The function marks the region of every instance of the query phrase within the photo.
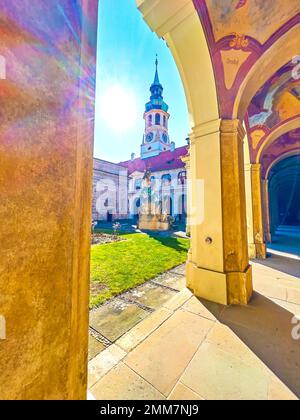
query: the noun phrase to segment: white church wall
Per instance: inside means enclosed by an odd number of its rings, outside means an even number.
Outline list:
[[[182,214],[182,207],[180,203],[182,195],[187,195],[187,183],[183,187],[180,183],[179,185],[178,176],[180,173],[185,171],[184,167],[179,169],[165,170],[164,171],[152,172],[151,176],[155,177],[156,181],[156,185],[155,188],[157,188],[159,192],[161,197],[161,201],[168,198],[172,200],[172,216],[176,217]],[[143,178],[141,178],[143,174],[137,173],[131,175],[132,178],[129,181],[129,217],[132,218],[137,215],[137,209],[135,204],[137,200],[141,197],[141,190],[135,190],[136,181]],[[162,179],[164,175],[171,175],[171,184],[163,186]],[[162,212],[166,211],[168,206],[162,204]]]
[[[115,164],[97,159],[95,159],[94,162],[93,187],[93,220],[100,221],[108,221],[116,219],[124,219],[128,218],[128,172],[125,168]]]

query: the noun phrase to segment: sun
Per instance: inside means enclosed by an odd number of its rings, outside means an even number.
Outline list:
[[[117,133],[123,133],[128,131],[137,123],[137,101],[134,94],[119,84],[114,84],[106,89],[100,99],[100,114],[102,119],[109,127],[113,131]]]

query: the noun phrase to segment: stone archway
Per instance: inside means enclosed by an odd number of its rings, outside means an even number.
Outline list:
[[[270,181],[269,183],[270,174],[275,165],[276,165],[288,158],[300,155],[300,149],[296,150],[289,151],[285,153],[273,160],[267,169],[263,179],[262,180],[262,199],[263,213],[264,231],[266,240],[270,243],[272,242],[272,229],[271,225],[270,204]]]
[[[258,151],[256,159],[256,163],[260,163],[265,150],[268,147],[273,143],[280,137],[289,132],[298,129],[300,126],[300,118],[299,116],[297,117],[292,119],[284,122],[284,123],[276,127],[262,139],[262,142]]]
[[[191,180],[190,197],[190,217],[191,247],[187,268],[188,285],[196,295],[222,304],[237,303],[248,303],[252,293],[252,280],[247,249],[247,237],[243,153],[243,140],[245,133],[239,120],[222,120],[219,107],[219,101],[213,64],[205,30],[193,1],[187,0],[176,2],[169,0],[154,2],[147,0],[138,0],[137,4],[147,23],[159,36],[165,39],[172,53],[183,81],[189,110],[192,130],[190,137],[190,168],[189,172]],[[204,205],[199,205],[199,197],[204,197]]]
[[[282,225],[287,225],[300,226],[300,162],[300,154],[299,152],[283,158],[274,163],[268,174],[269,190],[269,207],[271,234],[275,233],[277,228]]]
[[[2,11],[4,25],[13,33],[0,38],[5,54],[12,58],[6,80],[0,79],[8,94],[1,110],[10,122],[15,122],[13,137],[7,124],[1,125],[0,216],[6,223],[1,226],[0,237],[4,252],[0,259],[0,271],[5,275],[0,290],[9,340],[1,341],[0,353],[1,397],[13,399],[86,399],[86,376],[88,313],[88,302],[92,168],[93,117],[98,0],[77,0],[74,16],[68,0],[60,0],[60,8],[49,8],[49,2],[40,0],[34,8],[29,0],[18,2],[3,2]],[[296,24],[268,49],[243,81],[233,104],[234,111],[229,119],[220,110],[221,93],[217,88],[215,69],[212,60],[216,52],[209,49],[206,33],[195,6],[197,0],[137,0],[138,5],[150,27],[167,41],[177,64],[185,89],[192,127],[190,152],[191,196],[191,248],[188,264],[188,284],[197,296],[224,304],[248,303],[252,293],[252,285],[247,248],[243,148],[244,131],[242,121],[249,102],[261,85],[277,70],[281,60],[285,63],[298,48],[300,27]],[[26,59],[36,53],[35,44],[41,44],[39,62],[44,64],[42,72]],[[230,36],[230,49],[244,46],[245,40]],[[204,196],[204,216],[199,210],[198,196]],[[75,103],[70,107],[66,91],[74,93]],[[23,68],[29,68],[38,78],[29,78]],[[23,48],[23,54],[17,55],[17,48]],[[22,253],[18,252],[21,243],[24,249]]]
[[[265,178],[268,179],[271,171],[275,165],[279,163],[283,160],[287,159],[287,158],[296,156],[300,155],[300,148],[298,149],[297,149],[290,151],[287,152],[278,157],[271,163],[266,172]]]

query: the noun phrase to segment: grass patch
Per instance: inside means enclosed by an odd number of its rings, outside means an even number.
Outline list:
[[[92,292],[90,300],[90,306],[91,308],[103,303],[112,297],[143,283],[172,268],[185,262],[187,257],[187,253],[189,246],[189,240],[179,238],[156,236],[152,236],[141,234],[130,234],[122,236],[126,241],[108,244],[92,246],[91,257],[91,270]],[[99,293],[94,292],[99,284]]]

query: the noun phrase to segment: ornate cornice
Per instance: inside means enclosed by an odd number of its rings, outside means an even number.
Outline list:
[[[192,0],[136,0],[137,6],[143,15],[144,19],[151,28],[159,37],[163,37],[183,21],[192,13],[196,10]]]
[[[190,138],[191,144],[196,141],[196,139],[207,136],[208,135],[220,132],[220,128],[221,120],[219,119],[215,119],[217,120],[210,121],[199,125],[194,127],[191,134],[190,133]]]
[[[238,134],[239,138],[242,140],[243,140],[246,134],[246,132],[243,126],[243,125],[239,119],[229,120],[223,119],[221,122],[221,133],[226,134]]]

